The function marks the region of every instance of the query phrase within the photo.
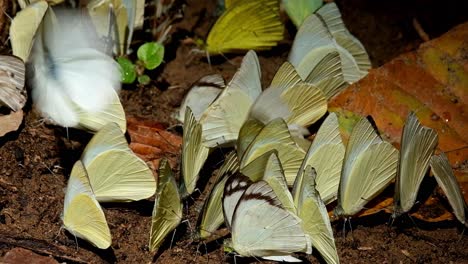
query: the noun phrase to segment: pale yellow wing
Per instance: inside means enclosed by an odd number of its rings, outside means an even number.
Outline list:
[[[261,75],[257,54],[253,51],[249,51],[244,58],[239,69],[231,81],[218,97],[206,110],[201,116],[199,121],[202,125],[203,131],[203,143],[210,148],[225,145],[232,144],[238,137],[239,131],[242,125],[248,116],[249,110],[254,101],[261,91],[260,77]]]
[[[105,151],[113,149],[127,151],[131,152],[124,134],[116,123],[109,123],[104,126],[93,136],[84,149],[82,154],[81,159],[85,164],[90,162],[94,159],[101,153]]]
[[[432,155],[430,162],[430,166],[439,186],[441,187],[454,211],[455,216],[460,222],[466,226],[468,226],[467,216],[468,212],[468,207],[456,178],[454,174],[448,158],[445,153],[438,155]]]
[[[352,55],[356,62],[361,72],[361,77],[365,76],[371,67],[371,63],[368,55],[364,47],[361,42],[348,31],[342,20],[340,11],[334,2],[326,4],[321,8],[316,13],[321,16],[337,43],[345,49]]]
[[[411,112],[408,116],[403,129],[401,143],[401,147],[399,163],[399,169],[395,186],[395,215],[397,216],[410,210],[416,201],[418,191],[422,181],[428,169],[431,156],[433,154],[438,142],[438,136],[436,130],[422,126],[414,112]]]
[[[104,38],[109,36],[109,29],[111,29],[111,35],[114,39],[115,47],[118,55],[122,55],[126,54],[129,43],[128,38],[130,32],[128,22],[129,15],[128,15],[126,7],[122,0],[94,0],[87,5],[88,11],[99,35]],[[109,17],[111,12],[115,19],[113,25]]]
[[[325,114],[327,109],[327,99],[321,90],[313,85],[303,82],[292,65],[286,61],[277,72],[270,87],[262,92],[255,102],[251,109],[250,116],[266,123],[276,118],[281,117],[290,125],[296,125],[301,127],[305,127],[315,122]]]
[[[336,248],[333,234],[327,209],[321,198],[320,193],[316,188],[316,175],[315,170],[308,165],[303,172],[299,174],[294,185],[293,193],[294,197],[294,201],[297,207],[298,216],[302,219],[302,226],[306,234],[308,234],[312,241],[312,245],[318,250],[327,263],[339,263],[339,260]]]
[[[222,200],[225,184],[228,178],[239,171],[239,165],[236,154],[234,151],[228,154],[223,164],[217,172],[215,180],[216,184],[210,192],[208,199],[206,199],[200,221],[199,228],[200,237],[203,239],[208,238],[215,231],[224,223],[224,218],[222,206]]]
[[[185,120],[183,133],[182,156],[182,164],[181,171],[185,188],[186,195],[190,195],[195,190],[201,168],[202,168],[209,154],[209,148],[202,144],[202,126],[195,118],[189,106],[188,108],[187,106],[184,120]]]
[[[211,54],[219,54],[242,50],[257,50],[268,49],[276,45],[278,41],[283,40],[283,30],[284,28],[279,16],[279,0],[259,0],[255,1],[247,0],[239,0],[229,7],[217,21],[210,31],[206,41],[206,51]]]
[[[90,242],[98,248],[105,249],[111,245],[111,237],[110,232],[104,213],[96,199],[91,188],[86,171],[81,161],[77,161],[73,167],[67,187],[64,205],[64,212],[62,218],[64,226],[69,232],[76,236],[84,239]]]
[[[16,14],[12,21],[10,28],[10,40],[13,52],[13,55],[15,55],[22,59],[24,62],[28,62],[29,55],[31,50],[33,46],[34,38],[37,31],[48,8],[47,2],[43,1],[39,1],[28,6]]]
[[[354,127],[347,146],[338,191],[338,205],[334,212],[341,216],[351,216],[357,213],[371,200],[386,188],[394,178],[396,174],[398,158],[398,151],[388,142],[381,140],[368,120],[363,117]]]
[[[308,16],[312,14],[323,5],[323,0],[282,0],[282,3],[289,17],[296,27],[299,27]]]
[[[126,118],[124,110],[117,93],[118,92],[112,91],[113,97],[110,103],[105,106],[101,111],[97,112],[88,112],[81,108],[77,107],[76,110],[79,120],[79,127],[93,132],[99,131],[102,128],[109,123],[116,123],[125,134],[126,128]]]
[[[330,113],[329,115],[322,124],[315,137],[313,142],[306,155],[299,171],[300,175],[308,165],[315,169],[317,176],[315,180],[317,190],[325,204],[332,202],[336,199],[342,166],[345,153],[345,148],[342,141],[339,130],[338,118],[335,113]]]
[[[258,134],[248,147],[244,154],[240,159],[240,166],[241,170],[248,164],[267,152],[273,150],[277,150],[279,159],[283,167],[286,179],[289,185],[292,185],[303,159],[305,155],[304,151],[296,145],[289,132],[287,124],[280,118],[274,120],[267,124],[265,126]]]
[[[174,178],[172,171],[168,162],[165,159],[161,161],[159,168],[159,180],[157,194],[156,194],[154,207],[152,215],[149,245],[150,251],[154,251],[158,249],[166,236],[180,224],[182,217],[182,208],[181,198],[179,194],[177,184]]]

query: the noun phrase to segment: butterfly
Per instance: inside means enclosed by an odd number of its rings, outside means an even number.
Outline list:
[[[0,106],[4,105],[15,111],[21,110],[26,102],[26,93],[24,89],[25,75],[25,66],[23,62],[20,58],[14,56],[10,56],[0,55]]]
[[[25,62],[28,62],[30,53],[33,47],[34,40],[37,32],[45,15],[49,8],[49,7],[46,1],[37,1],[27,6],[23,7],[24,9],[18,12],[11,22],[10,31],[9,33],[10,37],[10,41],[12,48],[13,55],[17,56]]]
[[[308,133],[304,127],[314,123],[326,113],[327,109],[327,99],[321,89],[312,84],[303,81],[294,68],[289,62],[285,62],[279,69],[272,80],[270,87],[264,90],[258,97],[250,110],[249,117],[256,119],[265,124],[276,118],[283,118],[288,124],[292,131],[299,130],[294,133],[300,135]]]
[[[345,152],[345,148],[340,135],[339,129],[338,116],[334,113],[330,113],[320,127],[314,139],[312,144],[309,148],[299,171],[304,171],[307,166],[310,166],[314,168],[316,172],[315,182],[317,190],[325,204],[331,203],[336,199]]]
[[[96,198],[92,188],[85,168],[82,162],[79,159],[73,166],[67,186],[64,203],[64,210],[62,216],[63,225],[70,233],[77,237],[87,240],[97,247],[103,249],[108,248],[111,244],[111,234],[103,211]]]
[[[256,121],[247,121],[242,128],[240,133],[240,137],[237,144],[238,154],[240,162],[240,171],[246,175],[249,163],[253,162],[257,163],[262,161],[258,157],[272,150],[276,150],[282,165],[288,185],[292,186],[295,178],[303,159],[304,159],[305,153],[295,142],[290,133],[286,123],[282,118],[277,118],[266,124],[267,125],[260,124]],[[254,168],[259,165],[253,165],[249,166]],[[256,128],[251,128],[255,123]]]
[[[346,148],[337,196],[338,204],[334,211],[335,215],[345,217],[354,215],[364,208],[363,206],[385,189],[394,178],[397,170],[398,152],[389,142],[384,141],[379,137],[370,123],[366,118],[361,118],[354,127],[350,136],[348,144]]]
[[[395,204],[393,217],[396,217],[407,212],[411,209],[415,202],[420,185],[428,169],[430,160],[438,141],[438,135],[433,129],[422,126],[414,112],[410,112],[406,120],[402,133],[400,154],[399,161],[399,167],[396,179],[394,201]]]
[[[468,216],[468,207],[458,183],[452,169],[448,159],[445,153],[438,155],[433,155],[430,160],[430,165],[433,173],[438,184],[442,189],[447,197],[449,202],[453,209],[456,217],[461,223],[468,227],[467,214]]]
[[[172,169],[166,159],[165,159],[160,162],[159,169],[159,178],[154,207],[152,215],[149,246],[150,251],[154,251],[158,249],[166,236],[180,224],[182,217],[182,208],[181,198],[179,193],[177,184],[173,175]]]
[[[90,183],[96,197],[99,202],[120,202],[135,201],[148,198],[154,194],[156,190],[156,182],[152,173],[146,163],[135,155],[128,146],[127,142],[124,135],[117,124],[113,123],[108,123],[94,135],[83,151],[81,159],[88,174]]]
[[[339,46],[343,48],[351,54],[355,61],[361,73],[356,75],[356,77],[346,76],[344,77],[351,82],[356,81],[365,76],[371,67],[371,63],[368,55],[362,43],[348,31],[341,17],[341,14],[335,2],[331,2],[326,4],[315,13],[322,18],[328,29]],[[348,72],[344,70],[345,74]]]
[[[223,207],[226,223],[230,228],[232,236],[231,239],[225,242],[225,249],[234,251],[243,256],[257,256],[270,260],[299,261],[290,255],[294,252],[302,252],[311,253],[311,244],[310,237],[303,231],[300,218],[284,208],[274,191],[267,182],[262,180],[251,184],[249,179],[241,174],[236,174],[228,179],[225,187],[223,201]]]
[[[137,2],[136,0],[95,0],[89,2],[87,6],[88,11],[99,35],[103,38],[108,36],[112,36],[114,52],[118,55],[124,55],[129,53],[129,48],[132,38],[135,25],[136,8]]]
[[[262,90],[260,80],[261,73],[258,58],[254,51],[249,51],[243,59],[240,67],[230,82],[213,103],[204,111],[199,120],[203,129],[202,135],[203,139],[203,144],[211,148],[219,146],[229,145],[236,141],[241,127],[247,118],[249,113],[249,109]]]
[[[186,195],[190,195],[195,190],[201,168],[202,168],[208,156],[210,149],[202,144],[202,126],[197,121],[190,108],[187,106],[184,121],[183,139],[182,150],[182,164],[181,171],[183,178],[184,187]]]
[[[209,197],[205,201],[203,208],[198,221],[199,230],[199,234],[201,239],[205,239],[209,237],[224,223],[224,219],[222,205],[222,200],[225,184],[229,177],[239,171],[239,164],[237,158],[236,152],[232,151],[226,157],[224,162],[217,172],[214,180],[215,184],[209,192]]]
[[[308,16],[312,14],[323,5],[323,0],[281,0],[287,14],[296,27],[299,27],[302,23]]]
[[[307,17],[301,25],[296,35],[289,55],[288,60],[295,68],[303,80],[310,82],[317,82],[314,78],[319,72],[322,74],[335,75],[335,78],[326,79],[328,89],[324,92],[329,99],[349,84],[360,79],[366,74],[370,64],[362,44],[349,33],[344,26],[339,11],[335,6],[325,5],[314,14]],[[338,42],[336,38],[340,39],[340,41],[345,47]],[[339,72],[343,75],[342,76],[336,75]],[[324,69],[334,69],[332,71]],[[321,67],[317,68],[321,63]],[[352,56],[355,54],[356,58]]]
[[[69,10],[56,13],[53,9],[45,6],[46,10],[35,37],[33,49],[29,59],[34,72],[32,80],[32,97],[34,105],[48,121],[66,127],[75,127],[89,130],[95,132],[108,122],[117,122],[124,132],[126,128],[125,115],[117,93],[120,88],[120,75],[118,66],[112,58],[96,48],[97,42],[92,36],[93,29],[89,25],[87,18],[76,11]],[[19,24],[28,22],[28,17],[21,15],[14,18]],[[36,8],[36,4],[27,7],[20,12],[27,14]],[[40,6],[44,5],[43,1]]]
[[[184,98],[179,109],[175,114],[175,118],[182,123],[184,123],[185,111],[187,107],[191,108],[196,120],[200,120],[200,118],[203,113],[214,100],[218,97],[222,90],[226,86],[224,80],[221,75],[217,74],[213,74],[202,77],[194,84]]]
[[[283,39],[283,32],[284,28],[279,15],[279,4],[278,0],[261,0],[257,1],[239,0],[226,5],[226,9],[222,16],[219,18],[211,29],[206,40],[205,49],[208,54],[220,54],[244,50],[263,50],[276,46],[279,41]]]
[[[327,263],[339,263],[339,260],[336,248],[330,221],[326,207],[317,188],[316,182],[317,174],[314,168],[309,165],[306,166],[307,162],[306,159],[301,167],[305,168],[299,171],[292,191],[294,200],[295,207],[297,210],[297,214],[302,220],[302,225],[305,233],[308,234],[311,239],[313,247],[317,248],[324,259]]]

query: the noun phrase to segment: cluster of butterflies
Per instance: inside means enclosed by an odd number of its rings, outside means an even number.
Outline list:
[[[28,64],[26,75],[31,79],[33,103],[47,121],[64,127],[73,127],[95,132],[110,122],[117,123],[124,132],[126,128],[125,114],[118,95],[120,88],[120,70],[118,65],[106,50],[114,50],[115,55],[124,54],[128,51],[135,22],[136,1],[120,0],[90,1],[87,7],[88,12],[84,13],[76,9],[52,8],[50,4],[56,4],[62,1],[21,1],[22,10],[13,18],[10,29],[10,38],[13,54]],[[8,95],[0,94],[0,100],[15,110],[19,108],[20,103],[25,101],[24,90],[18,85],[15,90],[7,90]],[[110,43],[110,48],[106,46],[105,38],[115,40]]]

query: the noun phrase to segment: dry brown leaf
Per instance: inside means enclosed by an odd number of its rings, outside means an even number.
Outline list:
[[[23,118],[23,112],[24,111],[20,110],[16,112],[10,112],[10,114],[6,115],[0,115],[0,137],[1,137],[10,132],[15,131],[18,129],[22,122]]]
[[[466,167],[468,159],[468,30],[468,22],[456,27],[437,39],[422,44],[417,51],[404,54],[398,57],[379,68],[371,70],[367,76],[332,99],[329,106],[330,110],[339,114],[342,132],[345,142],[357,118],[356,114],[360,116],[372,116],[382,136],[399,148],[402,129],[409,111],[414,111],[423,125],[430,127],[436,130],[439,136],[439,144],[436,152],[445,152],[448,156],[466,199],[468,201],[468,173]],[[447,211],[452,209],[448,208],[439,212],[437,216],[432,216],[418,211],[412,215],[426,221],[435,221],[448,220],[454,217]],[[383,210],[390,212],[393,198],[387,198],[359,215],[367,215]],[[431,198],[422,207],[430,208],[436,202],[441,203],[437,198]]]
[[[162,124],[154,121],[141,119],[133,117],[129,117],[127,120],[127,130],[131,140],[130,147],[138,156],[148,163],[153,171],[156,171],[159,166],[159,163],[162,158],[167,158],[172,168],[176,168],[178,164],[178,158],[180,154],[182,142],[182,138],[181,137],[166,130],[166,127]]]

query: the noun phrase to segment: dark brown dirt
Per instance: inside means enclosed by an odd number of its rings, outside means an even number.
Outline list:
[[[156,255],[149,252],[147,247],[151,214],[153,203],[149,201],[125,204],[105,204],[104,208],[113,238],[112,248],[104,251],[96,249],[81,240],[76,243],[75,238],[62,229],[60,216],[63,209],[64,190],[72,164],[78,159],[90,136],[80,131],[70,130],[68,140],[66,129],[44,125],[31,109],[26,109],[26,118],[20,130],[0,139],[0,257],[15,246],[23,247],[68,263],[235,263],[254,262],[258,260],[236,258],[226,255],[222,249],[222,238],[206,244],[193,242],[194,237],[190,235],[206,193],[196,194],[185,202],[188,223],[181,224],[177,230],[173,243],[168,240]],[[348,232],[345,239],[342,232],[343,222],[333,223],[339,255],[342,263],[468,263],[468,240],[455,222],[433,223],[416,222],[417,228],[409,219],[401,219],[391,227],[387,226],[389,215],[379,214],[361,219],[352,219],[353,232]],[[242,56],[229,55],[227,60],[223,58],[213,58],[211,68],[204,58],[191,55],[192,46],[181,44],[182,40],[189,37],[205,37],[215,18],[211,16],[215,1],[187,1],[184,19],[175,25],[172,40],[166,47],[165,63],[152,77],[154,83],[145,87],[126,87],[121,96],[127,115],[144,117],[171,125],[176,123],[170,116],[192,83],[206,74],[219,73],[228,81],[239,66]],[[468,18],[467,1],[401,1],[343,0],[337,2],[343,13],[344,20],[351,32],[359,38],[367,48],[375,68],[402,53],[415,49],[422,42],[412,26],[412,19],[417,18],[430,37],[436,37]],[[266,87],[277,69],[287,56],[294,33],[290,24],[286,40],[273,50],[259,53],[262,70],[262,82]],[[219,160],[213,156],[202,176],[208,179]],[[310,263],[319,263],[319,257],[315,254],[311,256],[298,255]],[[205,186],[201,184],[200,189],[205,191]]]

